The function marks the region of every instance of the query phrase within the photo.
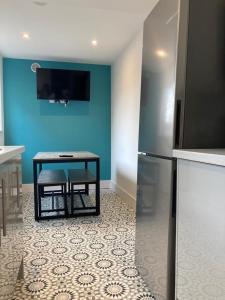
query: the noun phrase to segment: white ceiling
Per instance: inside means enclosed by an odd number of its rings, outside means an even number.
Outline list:
[[[141,27],[145,18],[150,12],[158,0],[35,0],[0,0],[0,52],[7,57],[20,58],[43,59],[73,61],[83,61],[93,63],[111,63]],[[30,33],[30,40],[25,40],[20,36],[24,32]],[[94,39],[98,40],[98,47],[93,48],[90,42]],[[37,1],[39,5],[33,3]]]

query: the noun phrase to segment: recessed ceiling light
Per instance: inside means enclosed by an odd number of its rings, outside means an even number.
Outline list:
[[[98,41],[96,40],[92,40],[92,46],[95,47],[98,45]]]
[[[156,51],[156,55],[160,57],[160,58],[164,58],[168,56],[167,52],[161,49],[160,49]]]
[[[26,40],[29,40],[30,38],[30,37],[29,33],[25,32],[22,33],[22,38]]]
[[[33,1],[34,4],[38,6],[43,6],[47,5],[47,3],[43,1]]]

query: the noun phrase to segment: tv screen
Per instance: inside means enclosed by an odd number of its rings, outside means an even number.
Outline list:
[[[86,101],[90,101],[90,71],[65,70],[59,69],[55,69],[37,68],[37,99],[58,100],[71,100]]]

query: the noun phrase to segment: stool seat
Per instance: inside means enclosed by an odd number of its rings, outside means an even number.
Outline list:
[[[68,179],[70,183],[75,184],[87,184],[96,183],[96,177],[87,169],[71,169],[69,170],[68,171]]]
[[[39,184],[37,185],[45,185],[45,186],[49,185],[49,186],[66,184],[67,182],[67,180],[66,175],[64,170],[42,170],[39,175],[37,183]]]

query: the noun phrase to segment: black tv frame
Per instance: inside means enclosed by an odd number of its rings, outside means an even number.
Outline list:
[[[70,101],[75,101],[88,102],[90,101],[91,83],[91,72],[86,70],[67,69],[48,68],[37,68],[36,73],[36,85],[37,99],[40,100],[48,101],[52,103],[61,103],[66,104]],[[39,97],[38,92],[38,74],[41,70],[56,71],[63,72],[63,71],[67,72],[82,73],[86,73],[90,76],[87,79],[88,88],[87,97],[86,99],[77,99],[71,98],[67,99],[59,98],[43,97]]]

